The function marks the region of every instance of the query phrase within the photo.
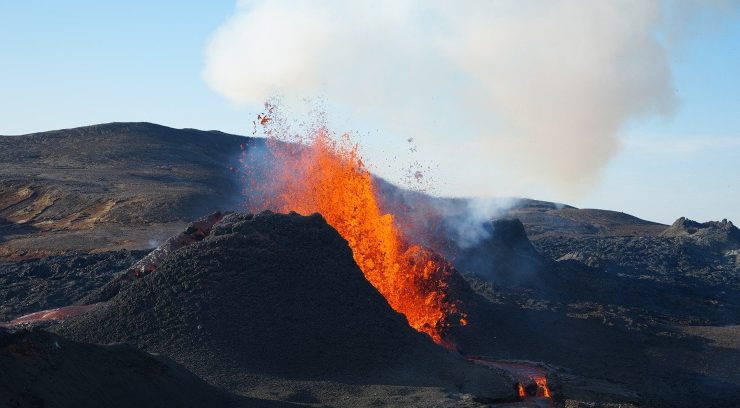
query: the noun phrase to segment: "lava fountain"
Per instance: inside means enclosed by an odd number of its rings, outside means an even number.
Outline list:
[[[454,347],[444,335],[450,326],[467,324],[465,313],[461,309],[459,301],[450,296],[448,282],[453,268],[444,258],[421,246],[407,243],[402,237],[392,215],[383,213],[380,208],[371,173],[367,169],[358,150],[346,134],[335,141],[325,126],[320,126],[301,139],[302,143],[286,143],[272,131],[268,132],[267,146],[271,164],[258,171],[258,162],[244,146],[242,155],[243,173],[247,182],[248,209],[252,211],[265,208],[282,212],[294,211],[306,215],[317,212],[348,242],[355,260],[367,279],[385,298],[394,310],[404,315],[413,328],[430,336],[436,343],[449,347]],[[265,125],[270,122],[261,115],[257,124]]]

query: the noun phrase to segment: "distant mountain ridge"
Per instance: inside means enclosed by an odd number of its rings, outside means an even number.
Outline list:
[[[231,169],[238,164],[241,144],[261,143],[261,140],[214,131],[208,132],[190,129],[175,129],[149,123],[112,123],[18,136],[0,136],[0,256],[30,257],[64,253],[70,250],[113,249],[145,249],[170,236],[189,220],[218,208],[238,207],[241,186]]]
[[[241,182],[232,169],[238,167],[243,145],[248,148],[264,145],[264,139],[193,129],[177,129],[146,122],[122,123],[117,122],[16,136],[0,136],[0,257],[30,257],[62,254],[70,250],[90,250],[145,249],[176,232],[189,221],[217,209],[226,210],[239,209],[244,199]],[[522,198],[501,217],[521,220],[529,237],[534,240],[549,236],[656,236],[668,227],[616,211],[577,208],[567,205]],[[444,202],[447,208],[465,212],[466,199],[437,198],[403,189],[376,178],[378,188],[387,199],[386,209],[402,217],[413,213],[422,201]]]

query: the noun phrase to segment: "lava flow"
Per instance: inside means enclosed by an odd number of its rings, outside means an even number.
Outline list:
[[[547,379],[544,377],[535,377],[534,380],[537,386],[538,390],[542,390],[543,396],[547,398],[551,397],[549,389],[547,383]]]
[[[551,398],[551,392],[547,380],[547,370],[536,363],[521,361],[491,360],[483,357],[473,356],[467,356],[468,360],[481,365],[502,369],[513,374],[519,381],[517,385],[518,394],[520,398],[533,397],[538,397]]]
[[[258,178],[269,186],[257,186],[253,178],[250,182],[249,192],[268,189],[270,194],[264,194],[259,203],[248,205],[252,211],[259,207],[283,212],[294,211],[305,215],[317,212],[348,241],[355,260],[367,279],[385,298],[393,309],[404,315],[413,328],[430,336],[437,344],[453,347],[445,338],[445,331],[453,324],[466,325],[466,317],[459,306],[459,302],[450,298],[448,283],[452,268],[442,257],[421,246],[408,244],[401,238],[392,214],[385,214],[380,210],[371,174],[366,168],[355,144],[345,134],[338,143],[332,139],[325,127],[319,127],[304,144],[290,144],[281,142],[273,136],[267,143],[274,164]],[[249,173],[250,160],[243,157],[245,171]],[[245,149],[245,157],[249,156]]]

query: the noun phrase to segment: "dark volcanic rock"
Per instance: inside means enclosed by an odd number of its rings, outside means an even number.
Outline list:
[[[669,237],[681,237],[690,238],[702,245],[726,248],[740,248],[740,229],[734,226],[732,222],[725,219],[721,221],[712,221],[704,223],[700,223],[683,217],[681,217],[659,235]]]
[[[159,266],[172,252],[202,240],[211,232],[213,225],[221,219],[224,214],[218,212],[205,216],[194,222],[190,223],[184,231],[171,237],[129,268],[121,272],[105,285],[97,289],[80,300],[79,304],[89,305],[110,300],[124,288],[129,285],[136,279],[155,271]]]
[[[24,314],[68,305],[87,295],[92,290],[105,284],[114,277],[116,273],[128,267],[145,255],[147,251],[116,251],[92,254],[82,254],[76,253],[60,256],[54,256],[18,262],[10,262],[0,261],[0,321],[10,320]]]
[[[734,251],[687,236],[566,236],[544,235],[532,242],[540,252],[559,261],[548,264],[538,277],[541,281],[524,289],[504,284],[492,284],[474,276],[468,276],[472,287],[490,302],[471,310],[469,331],[458,333],[459,344],[469,353],[493,355],[497,357],[543,361],[570,368],[581,375],[615,382],[638,394],[640,398],[620,400],[653,406],[734,406],[740,391],[740,351],[735,347],[727,347],[726,338],[740,317],[740,275]],[[497,247],[491,247],[491,259]],[[722,223],[726,232],[730,224]],[[713,242],[730,242],[723,238]]]
[[[442,386],[454,391],[469,392],[487,399],[515,399],[516,395],[511,376],[473,365],[436,345],[427,337],[411,329],[403,317],[392,310],[384,299],[367,281],[355,263],[347,243],[317,214],[309,217],[264,213],[259,215],[229,214],[217,223],[205,239],[171,254],[156,271],[137,280],[106,304],[85,315],[60,324],[56,330],[72,338],[99,343],[130,342],[147,350],[165,353],[211,382],[234,389],[242,387],[248,375],[264,375],[298,379],[327,379],[347,382]]]
[[[57,335],[38,330],[11,333],[0,329],[0,405],[7,407],[149,407],[175,406],[180,407],[234,406],[236,399],[206,383],[182,367],[166,358],[153,356],[126,345],[100,346],[69,341]]]
[[[469,314],[469,325],[453,330],[459,346],[465,353],[503,358],[545,361],[569,368],[586,377],[603,379],[624,392],[591,394],[596,402],[638,402],[652,406],[725,406],[733,401],[738,390],[738,369],[731,368],[740,362],[738,350],[710,347],[704,339],[688,337],[685,332],[703,333],[702,329],[681,329],[687,326],[715,327],[736,324],[740,311],[737,294],[740,289],[740,278],[734,257],[727,252],[693,238],[656,236],[636,237],[587,236],[578,238],[547,235],[536,240],[537,249],[528,238],[521,223],[515,220],[499,220],[487,226],[489,235],[476,244],[456,252],[454,263],[466,276],[472,288],[484,299],[469,297],[463,302]],[[565,396],[589,395],[594,382],[588,379],[575,387],[564,387]]]

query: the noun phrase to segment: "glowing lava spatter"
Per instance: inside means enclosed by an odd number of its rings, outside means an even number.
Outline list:
[[[367,170],[358,152],[358,147],[345,135],[338,141],[333,140],[325,127],[319,127],[299,145],[284,143],[273,136],[267,143],[273,162],[267,174],[261,174],[262,183],[268,183],[269,194],[265,194],[258,206],[251,204],[251,211],[260,206],[282,212],[294,211],[305,215],[317,212],[348,242],[356,262],[369,282],[383,295],[393,309],[404,315],[413,328],[429,335],[436,343],[452,347],[445,339],[445,330],[452,324],[466,325],[465,314],[460,310],[459,302],[451,299],[448,292],[448,283],[452,268],[442,257],[421,246],[407,244],[401,237],[391,214],[385,214],[380,210],[371,174]],[[250,190],[256,187],[253,179],[249,184]]]

